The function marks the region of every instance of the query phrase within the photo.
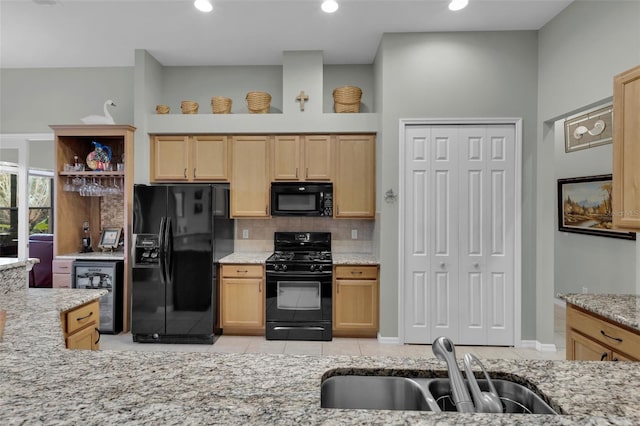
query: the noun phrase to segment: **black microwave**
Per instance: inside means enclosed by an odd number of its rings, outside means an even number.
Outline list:
[[[279,182],[271,184],[271,216],[318,216],[333,217],[333,184],[320,182]]]

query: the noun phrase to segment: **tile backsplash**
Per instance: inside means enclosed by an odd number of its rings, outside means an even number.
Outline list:
[[[354,252],[369,253],[373,252],[373,237],[375,221],[360,219],[336,219],[317,217],[308,218],[304,217],[277,217],[270,219],[236,219],[236,227],[235,250],[239,252],[266,251],[273,251],[273,242],[274,232],[332,232],[332,252]],[[354,229],[357,233],[357,238],[353,240],[352,235]]]
[[[102,228],[109,227],[117,227],[124,228],[124,197],[121,195],[110,195],[101,197],[100,214],[101,226]]]

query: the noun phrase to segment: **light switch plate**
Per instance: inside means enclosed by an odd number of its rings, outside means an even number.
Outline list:
[[[243,229],[242,232],[242,238],[244,239],[248,239],[249,237],[249,230],[247,229]]]
[[[351,238],[355,240],[356,239],[358,239],[358,230],[356,229],[352,229],[351,232]]]

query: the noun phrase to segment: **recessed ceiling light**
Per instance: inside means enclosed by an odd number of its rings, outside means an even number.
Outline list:
[[[450,4],[449,5],[449,9],[453,11],[457,11],[462,9],[466,7],[468,4],[468,0],[451,0]]]
[[[339,7],[339,6],[336,0],[325,0],[321,5],[321,9],[326,13],[333,13],[337,11]]]
[[[211,0],[194,0],[194,5],[199,11],[204,12],[211,12],[213,9],[213,7],[210,1]]]

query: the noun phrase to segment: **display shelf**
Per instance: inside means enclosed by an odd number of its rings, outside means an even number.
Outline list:
[[[337,113],[307,114],[301,113],[299,114],[169,114],[164,115],[150,114],[147,120],[147,133],[152,134],[205,134],[220,133],[238,134],[257,133],[261,134],[270,133],[374,133],[378,132],[380,117],[379,113]]]
[[[58,174],[59,176],[80,177],[125,177],[125,171],[59,171]]]

